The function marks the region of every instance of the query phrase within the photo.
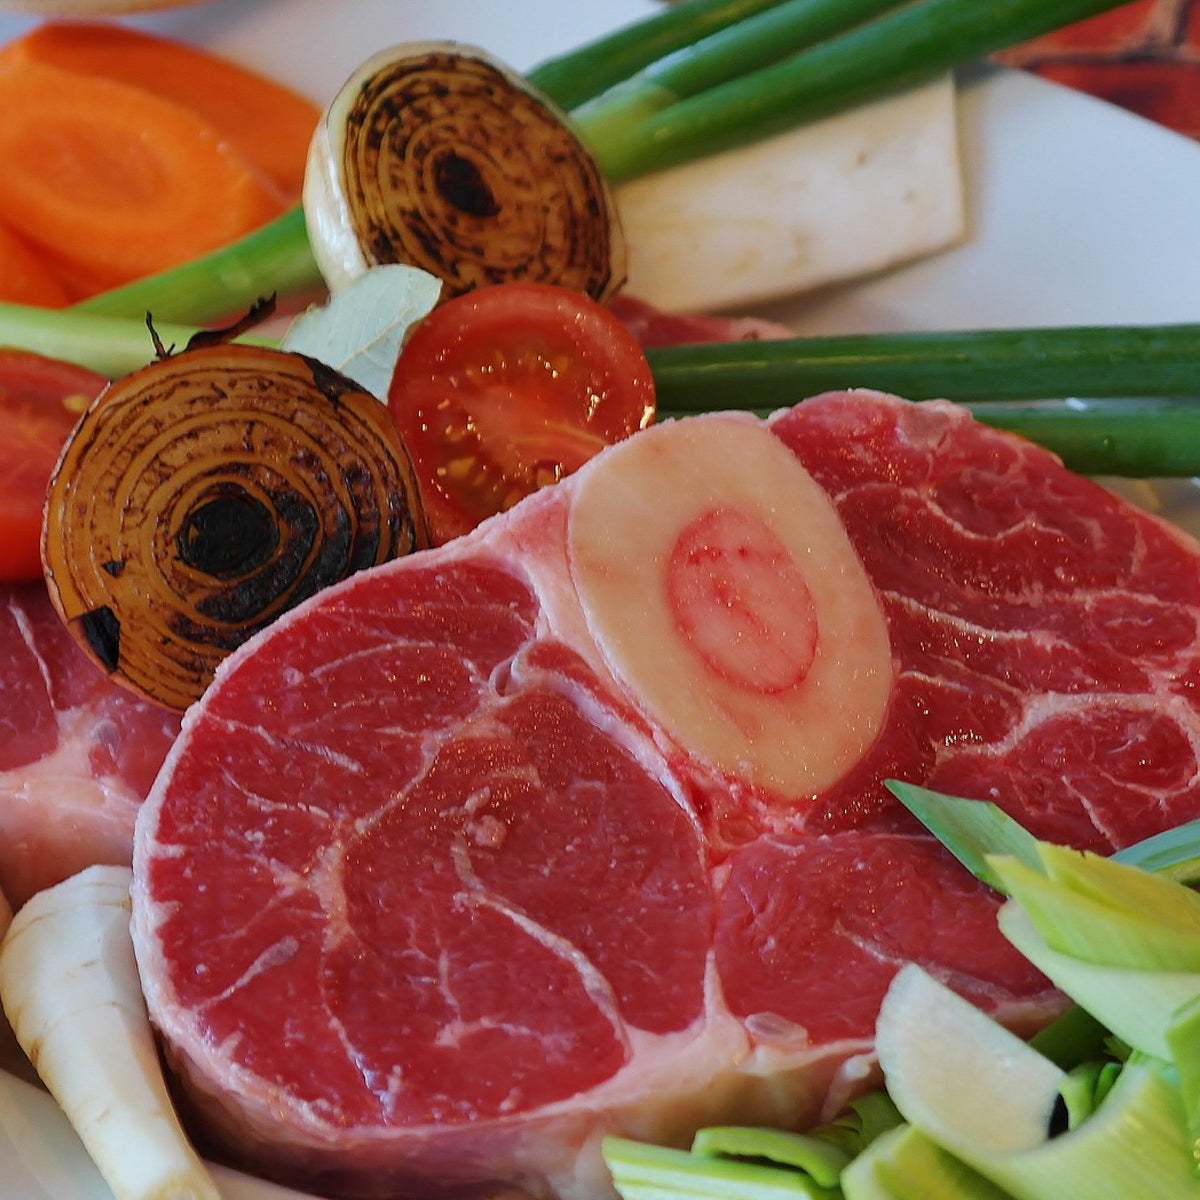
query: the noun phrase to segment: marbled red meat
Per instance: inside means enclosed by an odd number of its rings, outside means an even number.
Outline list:
[[[1200,607],[1200,553],[1184,536],[1063,470],[1050,456],[946,406],[851,392],[808,401],[774,419],[767,441],[794,469],[801,459],[839,516],[853,562],[837,566],[838,586],[849,598],[859,569],[886,629],[883,682],[885,703],[855,758],[814,791],[764,782],[756,763],[729,765],[677,732],[631,677],[589,588],[664,522],[678,522],[677,548],[709,526],[722,528],[704,588],[643,601],[687,606],[779,559],[760,531],[734,546],[743,493],[686,521],[679,500],[698,480],[648,472],[624,492],[607,559],[576,543],[587,501],[620,449],[446,547],[357,576],[290,614],[231,658],[193,712],[138,821],[134,931],[151,1013],[207,1132],[260,1169],[336,1194],[414,1195],[501,1181],[540,1195],[603,1195],[597,1139],[609,1132],[682,1140],[702,1121],[803,1122],[832,1109],[869,1077],[873,1016],[892,973],[913,960],[1010,1022],[1039,1021],[1056,1004],[1044,981],[995,931],[995,899],[915,826],[882,785],[891,776],[997,800],[1039,832],[1107,849],[1200,813],[1193,748],[1200,740],[1194,630]],[[729,646],[794,631],[788,617],[727,599],[765,629],[731,624],[728,643],[701,646],[732,695],[756,689],[730,667]],[[705,417],[734,466],[752,418]],[[813,674],[818,677],[830,612],[809,565],[818,635]],[[752,720],[729,700],[730,722]],[[631,441],[664,446],[654,430]],[[840,719],[823,736],[848,737]]]
[[[52,607],[41,582],[0,587],[0,889],[16,907],[39,889],[57,883],[91,863],[128,863],[131,859],[135,815],[179,728],[179,718],[115,685],[80,651]]]
[[[759,317],[730,317],[707,314],[686,314],[668,313],[623,292],[610,301],[609,307],[625,324],[644,348],[703,343],[787,338],[795,336],[795,331],[781,323]]]

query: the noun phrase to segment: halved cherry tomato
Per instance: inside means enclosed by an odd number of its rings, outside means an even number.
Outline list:
[[[41,574],[40,544],[43,506],[48,483],[65,441],[82,412],[108,381],[102,376],[78,366],[22,350],[2,349],[0,353],[0,581],[40,578]]]
[[[442,304],[420,323],[399,355],[389,390],[389,406],[413,461],[436,544],[473,529],[484,518],[505,510],[540,487],[568,476],[599,450],[650,424],[654,415],[654,382],[643,352],[625,325],[605,308],[573,290],[548,285],[515,283],[480,288]]]

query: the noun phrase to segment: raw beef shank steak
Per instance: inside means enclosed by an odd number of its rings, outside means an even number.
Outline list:
[[[1003,1019],[1028,1029],[1056,1009],[1057,997],[994,928],[996,901],[909,819],[883,786],[892,776],[998,801],[1038,833],[1106,850],[1200,813],[1195,757],[1200,554],[1177,532],[1064,470],[1048,453],[978,425],[953,406],[850,392],[808,400],[769,422],[726,413],[653,426],[457,542],[361,574],[314,598],[233,654],[193,710],[137,821],[133,931],[150,1011],[204,1136],[247,1165],[328,1195],[431,1196],[508,1185],[538,1196],[600,1197],[608,1192],[598,1141],[606,1132],[678,1142],[704,1121],[803,1123],[831,1113],[870,1079],[873,1018],[899,965],[915,960]]]

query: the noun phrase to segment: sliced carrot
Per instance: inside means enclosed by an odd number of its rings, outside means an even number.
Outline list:
[[[284,211],[277,190],[202,118],[178,104],[146,93],[143,89],[13,57],[0,66],[0,163],[0,219],[99,287],[111,287],[191,258],[234,239]]]
[[[12,302],[50,308],[64,307],[68,302],[70,295],[45,258],[18,235],[6,226],[0,224],[0,301]]]
[[[179,103],[207,120],[274,182],[290,202],[299,199],[308,147],[320,114],[313,102],[286,87],[207,51],[125,26],[99,22],[50,21],[11,42],[0,51],[0,63],[13,59],[38,62],[83,74],[137,86],[157,96]]]

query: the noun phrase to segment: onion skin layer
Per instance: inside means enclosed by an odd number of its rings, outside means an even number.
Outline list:
[[[561,109],[489,54],[458,43],[415,43],[373,55],[349,79],[330,106],[314,137],[305,184],[304,206],[310,241],[324,278],[334,291],[373,265],[397,262],[421,268],[443,279],[445,299],[483,285],[514,281],[546,283],[572,288],[604,303],[624,284],[626,251],[615,202],[603,173]]]
[[[43,564],[52,602],[85,650],[114,680],[168,707],[181,711],[200,696],[222,658],[285,611],[329,585],[357,571],[429,545],[425,517],[408,456],[384,405],[344,376],[300,354],[244,345],[214,345],[167,356],[113,383],[92,404],[68,441],[47,493],[43,532]]]

